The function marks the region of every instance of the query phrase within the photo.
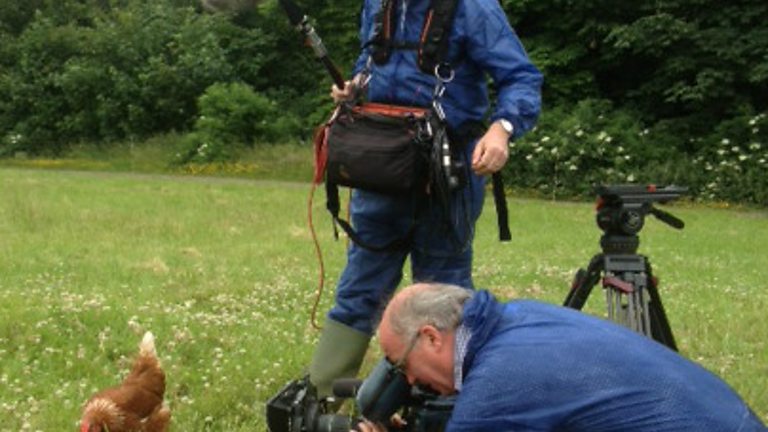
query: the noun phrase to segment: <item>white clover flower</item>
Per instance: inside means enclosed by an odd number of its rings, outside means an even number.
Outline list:
[[[730,140],[728,138],[724,138],[721,140],[721,144],[723,145],[727,145],[730,144]]]
[[[635,180],[635,178],[633,174],[629,174],[627,177],[627,181],[630,182],[634,182]]]
[[[558,149],[557,147],[553,147],[550,151],[551,154],[554,155],[558,154]]]
[[[720,149],[717,151],[718,155],[722,155],[721,156],[725,154],[725,150],[721,149]]]
[[[752,150],[757,150],[761,149],[761,144],[759,143],[751,143],[749,147]]]
[[[526,156],[526,160],[530,161],[531,159],[532,161],[533,156],[534,155],[530,154]]]
[[[570,164],[568,168],[569,168],[570,171],[575,171],[579,168],[574,164]]]
[[[583,136],[584,133],[583,130],[580,129],[576,131],[575,134],[576,137],[580,137]]]
[[[739,160],[742,161],[746,161],[744,160],[748,159],[748,156],[742,154],[742,155],[739,156]]]
[[[740,150],[741,149],[737,146],[732,146],[731,149],[732,152],[739,152]]]
[[[600,142],[601,141],[605,140],[608,135],[605,131],[601,131],[598,135],[597,138]]]
[[[613,137],[609,136],[607,138],[606,136],[605,142],[608,143],[612,142],[612,138]]]

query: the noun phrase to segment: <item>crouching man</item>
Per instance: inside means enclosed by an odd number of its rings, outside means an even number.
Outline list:
[[[498,302],[486,291],[473,292],[452,285],[418,284],[406,288],[395,296],[385,310],[379,329],[381,347],[390,362],[400,367],[410,384],[428,388],[445,395],[459,393],[447,428],[447,432],[574,431],[658,432],[663,431],[751,432],[768,430],[738,395],[720,378],[655,341],[610,322],[570,309],[533,301]],[[363,432],[384,431],[384,426],[362,423],[358,426]]]

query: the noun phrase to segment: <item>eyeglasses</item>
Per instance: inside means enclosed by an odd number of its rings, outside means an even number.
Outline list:
[[[411,339],[409,343],[400,360],[393,362],[393,369],[402,374],[405,375],[405,367],[407,359],[410,354],[413,350],[417,344],[420,338],[420,334],[418,331]]]

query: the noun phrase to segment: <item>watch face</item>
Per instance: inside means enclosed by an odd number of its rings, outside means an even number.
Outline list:
[[[507,133],[511,135],[513,132],[513,125],[509,121],[505,119],[500,119],[500,123],[502,127]]]

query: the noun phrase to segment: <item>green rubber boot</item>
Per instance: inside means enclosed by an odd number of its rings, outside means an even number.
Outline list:
[[[353,378],[357,376],[368,347],[371,336],[346,325],[330,319],[326,319],[319,342],[315,349],[313,358],[310,368],[310,381],[316,388],[318,396],[322,398],[332,396],[332,385],[334,380],[341,378]]]

